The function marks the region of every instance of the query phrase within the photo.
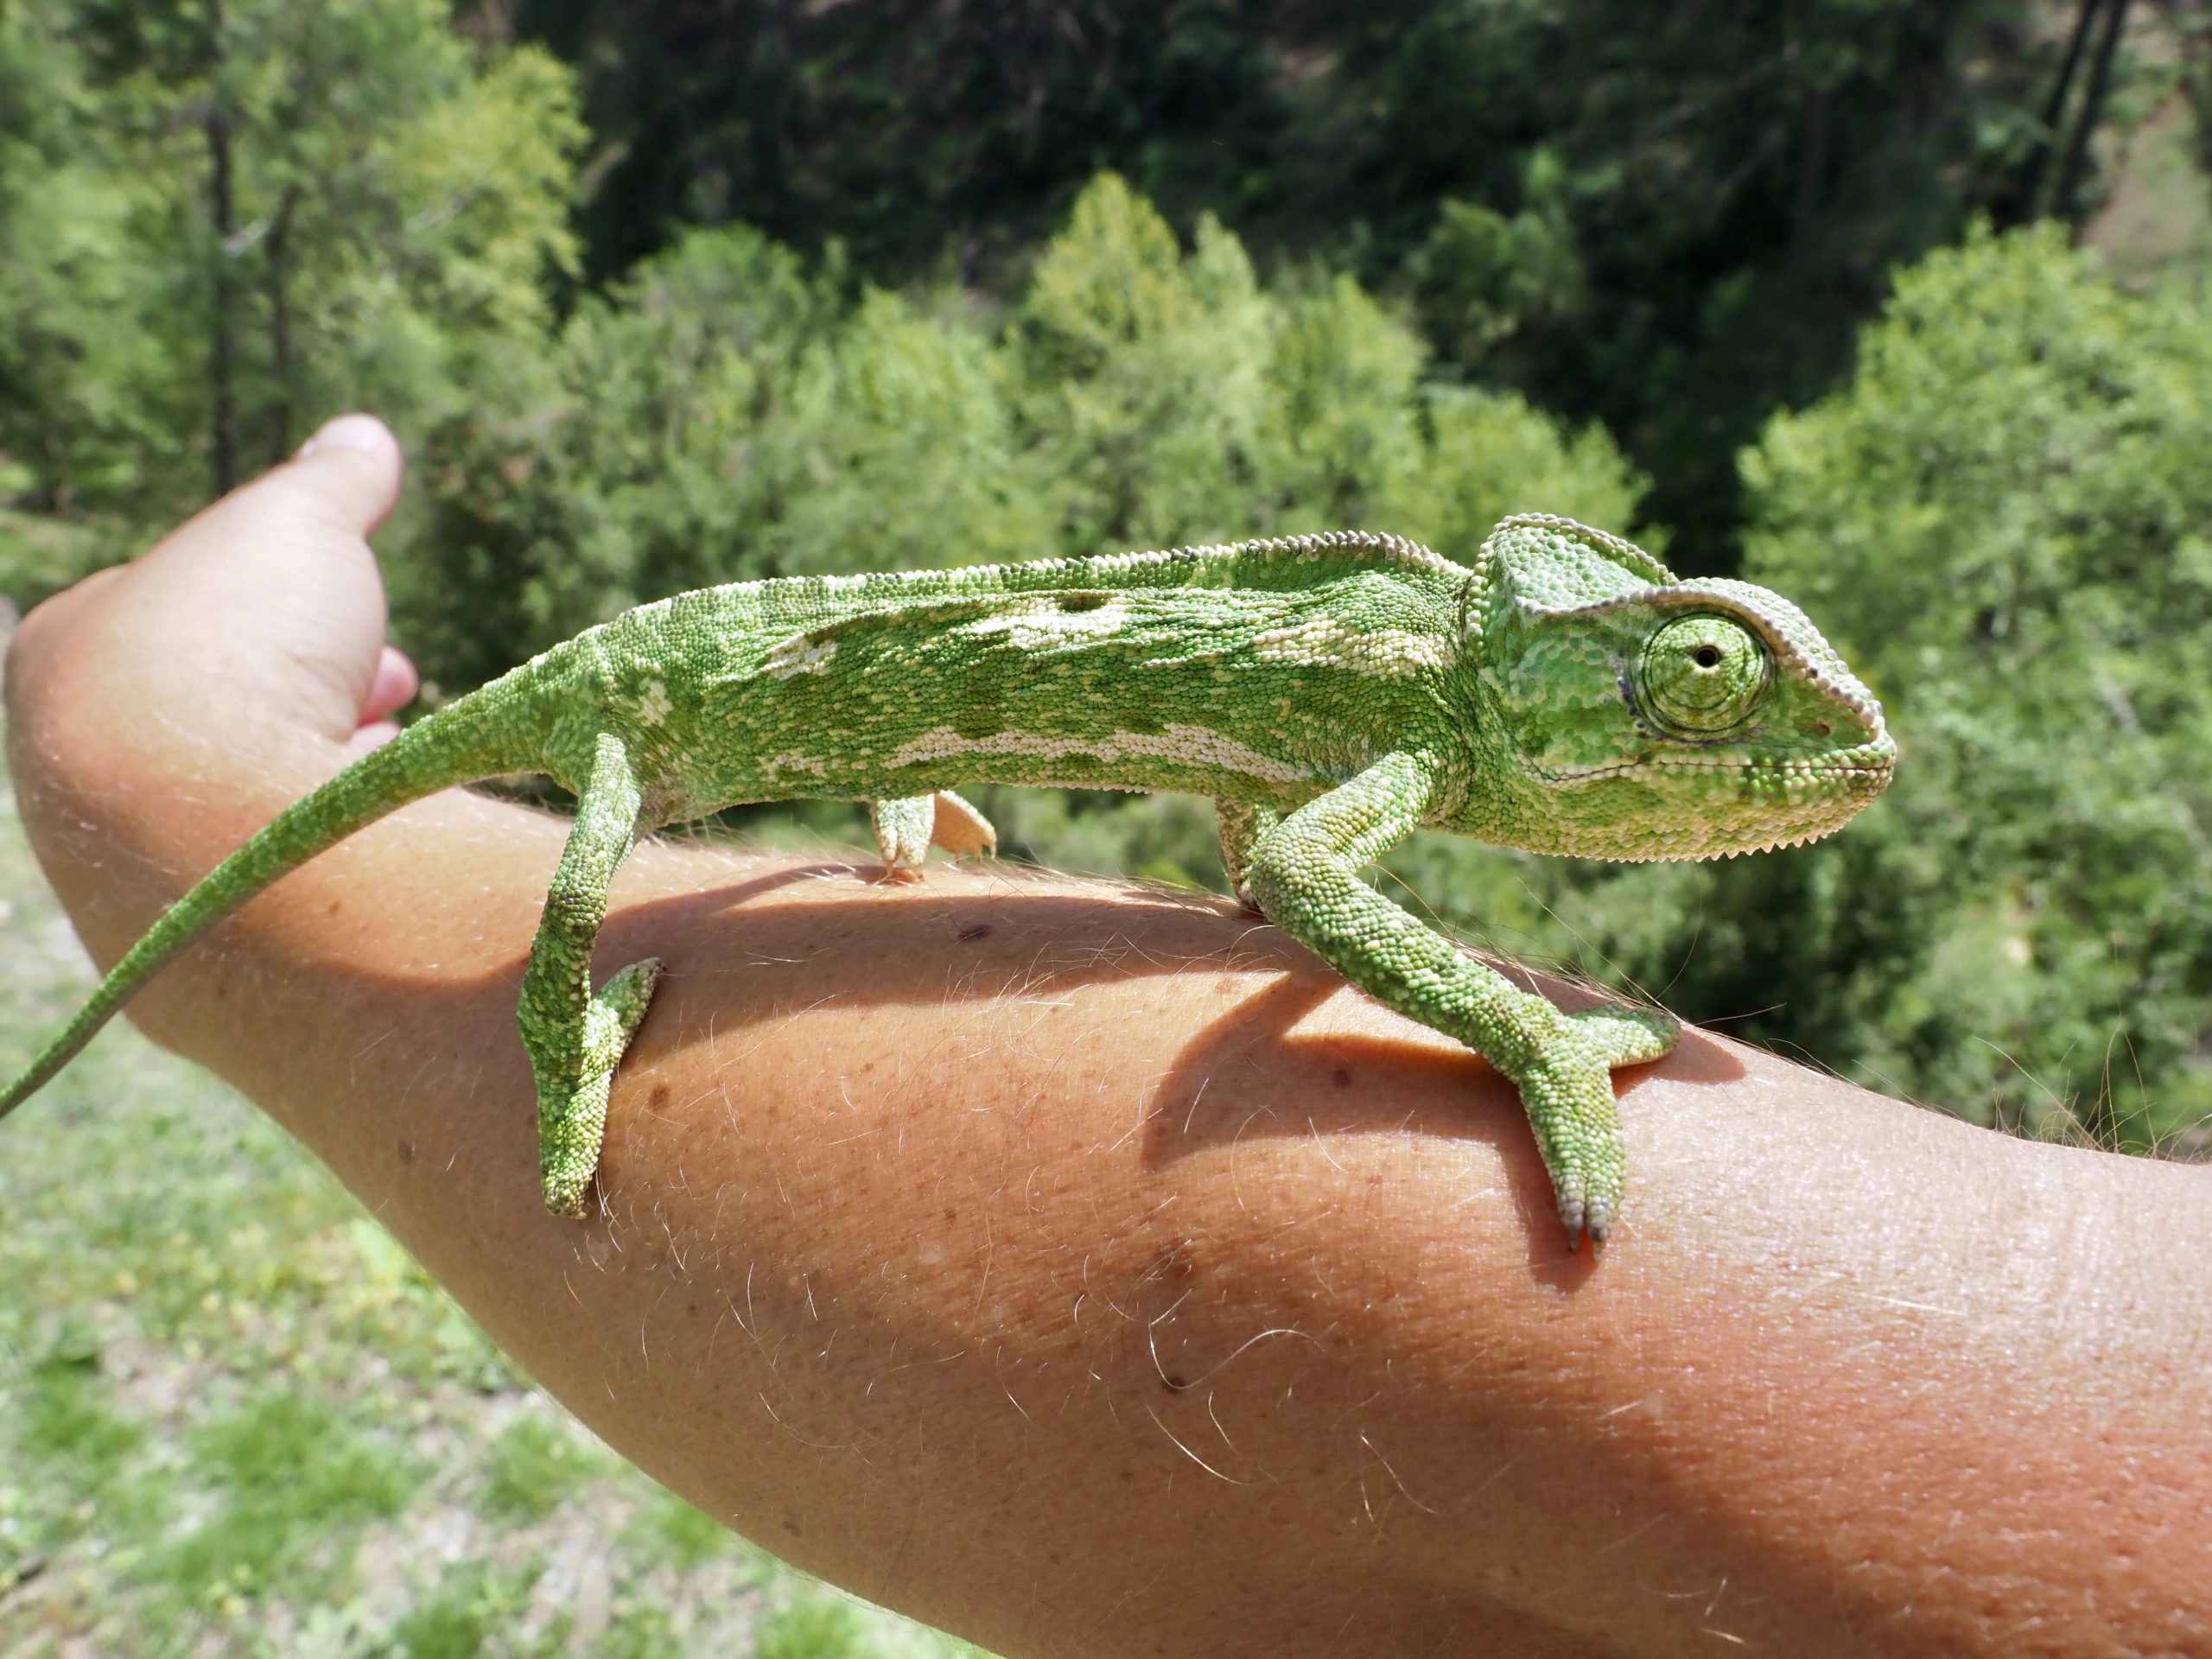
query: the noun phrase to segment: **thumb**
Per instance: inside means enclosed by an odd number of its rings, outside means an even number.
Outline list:
[[[382,422],[366,414],[346,414],[325,423],[290,461],[217,501],[126,570],[137,598],[160,615],[203,700],[226,695],[239,702],[241,720],[257,709],[344,738],[357,727],[377,675],[385,620],[382,584],[366,537],[387,518],[397,499],[404,466],[398,441]]]
[[[219,554],[240,581],[283,582],[282,565],[305,554],[350,548],[366,556],[365,538],[385,523],[397,502],[404,470],[400,444],[389,428],[373,415],[349,412],[326,422],[290,460],[213,503],[152,550],[142,564]]]
[[[399,445],[380,421],[349,415],[325,425],[295,459],[214,503],[139,559],[111,569],[49,600],[23,620],[7,656],[10,745],[35,771],[40,753],[103,756],[113,776],[164,779],[185,792],[207,785],[209,768],[251,756],[265,784],[271,756],[300,736],[315,740],[309,772],[330,770],[327,746],[348,743],[373,702],[381,713],[398,700],[392,689],[378,690],[385,628],[385,592],[366,537],[393,508],[403,471]]]
[[[331,516],[330,528],[366,536],[382,525],[397,500],[404,467],[401,447],[389,428],[377,417],[365,413],[346,413],[327,422],[304,442],[291,465],[271,474],[266,482],[283,481],[283,487],[299,487],[312,495],[315,508]]]

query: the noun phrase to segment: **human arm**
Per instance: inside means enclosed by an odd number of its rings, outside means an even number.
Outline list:
[[[1640,1180],[1604,1259],[1567,1257],[1515,1093],[1465,1052],[1365,1001],[1300,950],[1228,907],[1066,880],[933,867],[918,889],[869,881],[864,867],[668,842],[641,848],[616,883],[601,969],[652,954],[670,973],[616,1084],[601,1188],[608,1213],[580,1229],[542,1213],[529,1069],[512,1023],[523,958],[567,826],[531,810],[453,792],[405,810],[286,879],[152,985],[132,1011],[161,1039],[231,1078],[316,1151],[537,1378],[645,1469],[779,1554],[1009,1653],[1687,1652],[1724,1633],[1789,1652],[2171,1650],[2177,1605],[2206,1617],[2211,1351],[2201,1277],[2182,1249],[2208,1205],[2202,1172],[2001,1140],[1695,1033],[1669,1062],[1624,1078],[1624,1116]],[[336,449],[232,498],[137,565],[75,590],[27,620],[9,661],[10,747],[26,823],[88,944],[110,961],[184,885],[346,759],[360,713],[393,695],[373,566],[359,537],[397,486],[390,456]]]

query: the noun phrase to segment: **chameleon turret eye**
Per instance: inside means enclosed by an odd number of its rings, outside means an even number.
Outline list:
[[[1707,737],[1729,732],[1746,720],[1761,700],[1771,677],[1771,658],[1762,640],[1738,623],[1720,616],[1701,615],[1676,619],[1656,630],[1644,645],[1637,676],[1641,702],[1656,723],[1669,734],[1688,737]]]

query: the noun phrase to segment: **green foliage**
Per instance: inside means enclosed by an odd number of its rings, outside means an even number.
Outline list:
[[[1732,457],[1771,410],[1813,399],[1847,371],[1853,328],[1880,298],[1882,270],[1938,243],[2005,190],[2047,73],[2028,5],[1998,0],[1932,7],[1905,0],[1823,0],[1786,7],[1709,8],[1458,0],[1370,10],[1332,89],[1352,109],[1377,110],[1372,126],[1344,118],[1345,208],[1378,225],[1376,259],[1419,296],[1424,325],[1447,360],[1522,390],[1555,411],[1603,419],[1656,481],[1647,515],[1675,528],[1696,569],[1731,563],[1738,502]]]
[[[2195,283],[2143,298],[2121,293],[2050,229],[1997,238],[1980,233],[1902,276],[1888,314],[1866,336],[1852,391],[1774,425],[1745,466],[1755,510],[1749,564],[1833,626],[1891,709],[1905,748],[1893,799],[1828,861],[1847,860],[1849,891],[1907,903],[1833,974],[1856,1026],[1847,1044],[1866,1071],[2008,1122],[2037,1122],[2054,1104],[2072,1108],[2100,1135],[2142,1140],[2200,1117],[2212,1100],[2199,1065],[2212,980],[2212,791],[2202,759],[2212,737],[2212,484],[2201,462],[2212,443],[2212,296]],[[1798,904],[1828,908],[1812,890],[1817,861],[1806,860]]]
[[[515,26],[580,66],[604,150],[585,208],[592,267],[610,276],[696,224],[737,217],[804,251],[842,241],[877,280],[911,281],[938,271],[1000,296],[1018,293],[1027,253],[1102,167],[1118,171],[1187,235],[1210,213],[1237,232],[1262,270],[1319,258],[1381,292],[1413,297],[1428,343],[1448,372],[1513,390],[1573,423],[1602,419],[1653,482],[1643,517],[1669,524],[1693,569],[1732,566],[1741,506],[1732,457],[1775,409],[1809,404],[1848,374],[1853,330],[1880,305],[1886,272],[2012,200],[2037,141],[2066,35],[2032,0],[1808,0],[1785,6],[1657,6],[1625,0],[1370,0],[1362,5],[1239,6],[1216,0],[1071,0],[1049,7],[954,7],[905,0],[866,6],[706,8],[670,0],[523,0]],[[2181,78],[2204,98],[2201,28],[2135,8],[2103,128],[2132,130]],[[2089,152],[2093,175],[2126,146],[2102,141]]]
[[[661,1492],[657,1502],[644,1508],[639,1516],[639,1530],[648,1549],[667,1556],[681,1572],[692,1572],[714,1557],[734,1553],[757,1555],[766,1577],[774,1565],[712,1517],[673,1494]]]
[[[287,1573],[314,1573],[312,1585],[339,1566],[327,1548],[369,1521],[391,1517],[403,1508],[416,1482],[396,1446],[377,1445],[327,1407],[287,1392],[268,1395],[195,1434],[193,1452],[218,1501],[215,1509],[150,1562],[152,1573],[187,1605],[212,1605],[229,1597],[257,1595],[283,1583]],[[318,1518],[313,1529],[298,1524],[303,1513]]]
[[[206,493],[287,455],[315,422],[339,407],[372,405],[407,429],[474,405],[499,359],[529,356],[550,321],[547,278],[574,265],[571,162],[583,138],[569,72],[534,46],[479,60],[449,27],[446,0],[355,0],[305,8],[280,0],[31,1],[0,16],[0,86],[22,86],[26,102],[0,122],[0,505],[10,501],[87,525],[110,558],[199,505]],[[0,524],[0,588],[35,599],[56,579],[49,559]]]
[[[594,1471],[594,1461],[564,1425],[535,1415],[521,1415],[501,1432],[492,1446],[486,1503],[494,1511],[530,1521],[541,1520],[585,1484]]]
[[[143,244],[143,227],[157,213],[160,181],[123,162],[123,142],[93,116],[81,64],[67,35],[67,7],[29,3],[0,15],[0,496],[51,516],[129,496],[148,454],[176,440],[162,430],[164,405],[180,380],[200,365],[177,360],[175,344],[143,326],[167,300],[167,278]],[[0,525],[0,557],[21,546],[16,525]]]
[[[472,1562],[448,1570],[439,1583],[390,1630],[388,1649],[397,1659],[471,1659],[517,1648],[501,1643],[529,1618],[529,1593],[543,1571],[536,1563],[516,1568],[500,1568]]]
[[[972,797],[998,830],[1001,853],[1077,874],[1130,875],[1173,887],[1225,888],[1226,883],[1211,804],[1180,796],[1131,797],[1110,791],[1067,790],[1038,791],[988,785]]]
[[[54,1355],[31,1370],[24,1382],[20,1443],[34,1455],[68,1459],[75,1467],[73,1472],[90,1491],[99,1492],[114,1483],[122,1466],[143,1442],[143,1428],[112,1410],[105,1380],[99,1373],[97,1352],[80,1351]]]
[[[543,354],[511,365],[496,397],[435,430],[417,474],[429,499],[425,529],[392,560],[393,604],[410,645],[436,681],[470,685],[616,609],[704,582],[756,573],[747,533],[773,504],[754,464],[756,429],[782,404],[803,348],[821,332],[830,300],[790,255],[749,232],[735,230],[696,236],[652,263],[615,293],[584,305]]]
[[[780,1611],[764,1622],[758,1636],[760,1659],[867,1659],[861,1628],[852,1609],[830,1599],[806,1599]]]
[[[887,0],[865,6],[703,8],[674,0],[523,0],[497,11],[584,69],[594,125],[606,143],[584,214],[596,277],[611,277],[666,244],[677,226],[743,218],[810,251],[842,238],[870,271],[903,282],[957,261],[964,280],[1018,266],[1078,188],[1103,165],[1118,168],[1187,226],[1198,203],[1224,213],[1268,202],[1279,190],[1278,166],[1268,155],[1288,111],[1268,11],[1213,0],[1068,0],[1048,8],[947,6],[927,0]]]
[[[1477,364],[1492,357],[1516,334],[1569,322],[1586,304],[1589,276],[1571,216],[1570,180],[1557,151],[1541,148],[1531,154],[1523,175],[1521,207],[1510,213],[1484,203],[1446,198],[1440,204],[1434,226],[1407,261],[1406,276],[1420,305],[1424,325],[1440,349],[1456,361]]]
[[[1395,498],[1424,467],[1417,389],[1427,352],[1418,336],[1390,315],[1348,275],[1290,283],[1278,299],[1265,374],[1262,447],[1279,508],[1304,525],[1331,526],[1392,518]]]
[[[951,563],[1028,555],[1047,540],[1046,508],[1017,454],[987,337],[921,304],[874,289],[848,296],[835,265],[817,272],[751,231],[733,228],[690,236],[607,297],[585,302],[518,394],[439,431],[427,448],[431,517],[423,540],[399,556],[395,599],[434,673],[448,683],[470,683],[630,604],[688,587],[788,573]]]
[[[1540,511],[1558,513],[1599,526],[1627,526],[1643,483],[1603,428],[1593,424],[1572,434],[1513,393],[1440,387],[1426,397],[1421,413],[1427,442],[1417,453],[1417,464],[1395,478],[1381,505],[1380,518],[1458,560],[1471,560],[1498,519],[1514,512]],[[1669,537],[1662,526],[1639,531],[1643,546],[1663,556]]]
[[[1241,244],[1211,219],[1200,222],[1193,251],[1184,257],[1166,222],[1116,175],[1105,175],[1079,197],[1067,227],[1045,251],[1014,327],[1013,363],[1021,415],[1054,486],[1069,545],[1089,548],[1118,544],[1158,547],[1231,536],[1260,443],[1271,312]]]

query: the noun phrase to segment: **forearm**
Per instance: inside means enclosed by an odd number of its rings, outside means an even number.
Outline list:
[[[2178,1252],[2139,1246],[2202,1230],[2202,1173],[1998,1140],[1705,1037],[1636,1080],[1624,1103],[1637,1179],[1620,1233],[1600,1262],[1566,1255],[1515,1096],[1478,1060],[1365,1001],[1274,933],[1222,906],[1090,884],[934,868],[919,890],[874,884],[843,865],[665,844],[643,849],[617,884],[601,968],[657,954],[671,974],[618,1079],[601,1186],[608,1214],[582,1227],[544,1216],[537,1192],[530,1072],[513,1029],[516,984],[563,825],[528,810],[452,794],[411,809],[288,879],[150,988],[137,1010],[158,1037],[232,1077],[316,1150],[536,1376],[640,1465],[780,1554],[1012,1653],[1674,1652],[1726,1634],[1794,1653],[2171,1649],[2172,1605],[2207,1599],[2203,1294]],[[337,763],[339,751],[149,689],[124,652],[74,677],[48,636],[12,686],[10,740],[26,822],[96,954],[108,960],[194,875]]]

